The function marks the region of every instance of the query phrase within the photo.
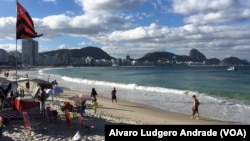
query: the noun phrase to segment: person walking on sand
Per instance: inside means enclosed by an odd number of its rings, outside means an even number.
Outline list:
[[[96,95],[97,97],[97,93],[95,89],[96,88],[92,88],[91,97],[93,97],[93,101],[92,99],[93,102],[97,100]]]
[[[193,111],[191,118],[194,119],[194,116],[197,115],[196,119],[198,120],[199,118],[199,114],[198,107],[200,103],[199,102],[195,95],[191,96],[193,97],[193,102],[192,113]]]
[[[111,98],[113,104],[114,100],[117,104],[116,90],[116,88],[114,88],[111,92]]]
[[[79,111],[77,111],[81,116],[82,118],[84,116],[86,107],[86,100],[84,100],[82,101],[77,103],[77,110]]]

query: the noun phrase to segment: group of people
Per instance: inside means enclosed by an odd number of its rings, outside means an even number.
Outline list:
[[[39,94],[38,98],[40,102],[40,109],[43,116],[45,116],[45,107],[46,109],[45,105],[46,107],[45,103],[47,98],[47,94],[45,90],[45,87],[43,86],[41,86],[40,91],[40,96]],[[55,80],[51,82],[52,85],[55,86],[53,85],[58,85],[58,82]],[[28,80],[26,83],[26,88],[29,90],[30,85]]]
[[[194,119],[196,115],[196,118],[198,121],[199,117],[199,112],[198,108],[200,104],[199,100],[196,97],[196,95],[193,95],[192,98],[193,98],[192,111],[191,118]],[[96,113],[96,110],[98,106],[97,101],[97,97],[96,99],[97,93],[95,89],[96,88],[92,88],[91,97],[93,97],[93,101],[91,102],[93,102],[92,106],[94,110],[94,113]],[[117,103],[116,89],[115,86],[111,92],[111,100],[113,104],[114,102]]]
[[[112,104],[114,102],[118,103],[117,102],[116,90],[115,86],[111,92],[111,96]],[[93,98],[93,102],[96,101],[97,101],[96,95],[97,97],[97,93],[94,87],[93,89],[92,87],[91,96]]]
[[[96,114],[98,106],[97,98],[97,94],[98,95],[96,90],[94,89],[96,88],[92,88],[91,95],[90,96],[92,99],[92,107],[93,109],[95,114]],[[115,86],[111,92],[111,97],[112,103],[115,102],[117,103],[116,89]]]
[[[199,113],[198,108],[200,104],[199,100],[195,97],[197,96],[195,95],[192,96],[193,100],[192,113],[191,118],[194,119],[196,115],[196,119],[198,120],[199,118]],[[90,97],[92,98],[92,107],[94,111],[95,115],[96,114],[98,106],[97,97],[97,92],[94,87],[92,89]],[[44,87],[41,87],[40,99],[38,99],[42,102],[40,102],[40,106],[42,111],[42,114],[45,115],[45,105],[46,97],[46,93],[44,89]],[[84,100],[80,103],[78,103],[77,108],[78,110],[76,111],[82,115],[80,116],[83,116],[85,112],[86,106],[86,100]],[[111,92],[111,101],[117,103],[117,97],[116,93],[117,93],[115,86]]]

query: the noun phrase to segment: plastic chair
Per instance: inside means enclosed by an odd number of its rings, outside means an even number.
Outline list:
[[[85,123],[83,118],[79,113],[77,114],[80,124],[80,126],[84,128],[82,129],[85,129]]]
[[[67,110],[72,111],[72,108],[70,102],[64,101],[64,110],[66,111]]]
[[[25,126],[26,129],[37,130],[38,130],[38,124],[36,123],[32,123],[31,124],[30,119],[27,113],[27,112],[22,112],[24,122]]]
[[[49,122],[53,123],[57,120],[57,116],[54,116],[53,112],[51,111],[50,107],[46,107],[46,112],[47,118]]]
[[[73,121],[72,123],[71,116],[71,115],[69,111],[67,109],[65,112],[65,118],[66,126],[70,127],[71,128],[75,126],[76,125]]]

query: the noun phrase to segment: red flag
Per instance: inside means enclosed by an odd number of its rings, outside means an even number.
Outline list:
[[[37,34],[34,29],[34,25],[32,20],[29,14],[23,6],[17,1],[17,15],[16,32],[16,39],[26,39],[38,37],[42,36],[44,34]]]

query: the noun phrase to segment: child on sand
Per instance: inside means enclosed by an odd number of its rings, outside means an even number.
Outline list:
[[[98,107],[97,99],[95,99],[92,103],[92,107],[94,111],[94,113],[95,115]]]

